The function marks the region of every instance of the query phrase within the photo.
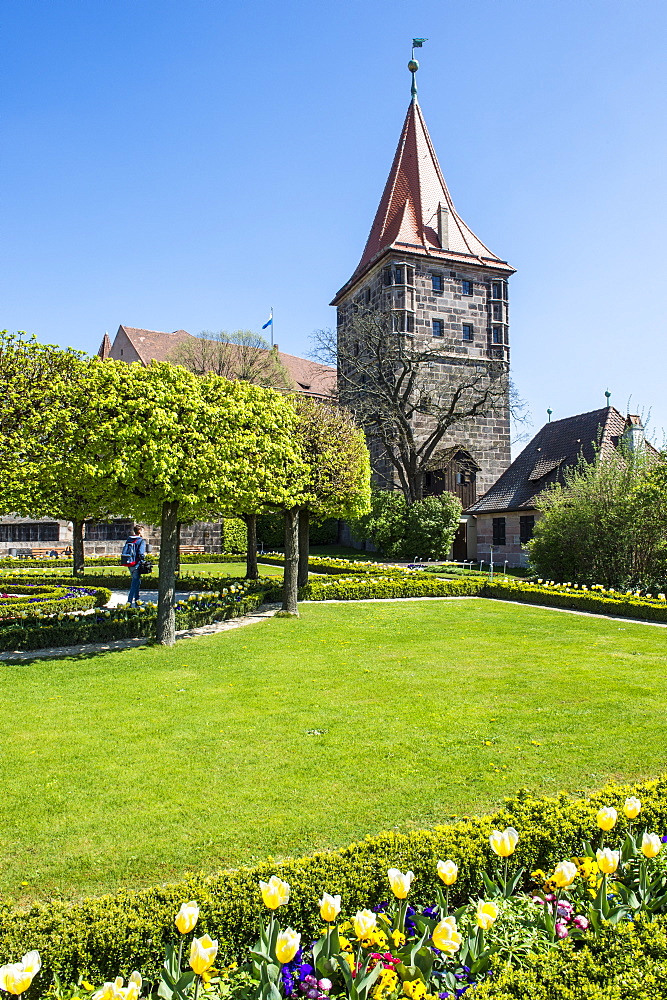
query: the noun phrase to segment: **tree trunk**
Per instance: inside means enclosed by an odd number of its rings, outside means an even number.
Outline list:
[[[298,588],[299,550],[299,507],[294,507],[285,511],[284,515],[285,531],[285,548],[284,571],[283,597],[282,612],[297,617],[299,616],[297,604]]]
[[[257,561],[257,534],[256,513],[243,515],[247,530],[246,580],[257,580],[259,576]]]
[[[83,540],[84,520],[73,520],[73,576],[83,576],[85,563],[84,554],[84,545]]]
[[[175,642],[175,582],[178,551],[178,501],[165,501],[162,506],[161,529],[161,541],[159,563],[157,630],[156,637],[159,644],[173,646]]]
[[[308,583],[309,575],[308,571],[309,549],[309,512],[307,508],[302,507],[299,512],[298,541],[299,552],[298,553],[298,589],[305,587]]]
[[[175,571],[177,575],[180,574],[181,568],[180,552],[181,538],[181,532],[182,522],[178,520],[177,527],[177,534]]]

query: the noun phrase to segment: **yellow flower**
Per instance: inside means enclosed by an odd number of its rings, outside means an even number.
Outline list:
[[[597,849],[596,854],[599,869],[605,874],[612,874],[617,870],[620,856],[618,851],[613,851],[607,848],[603,850]]]
[[[29,988],[35,976],[41,968],[41,959],[37,951],[32,951],[25,954],[20,962],[5,965],[0,968],[0,989],[15,995],[19,995]]]
[[[136,970],[129,976],[128,985],[123,992],[125,1000],[138,1000],[142,986],[142,978],[140,973]]]
[[[403,983],[403,994],[413,1000],[424,1000],[426,993],[426,985],[420,980],[414,980],[412,981],[407,981]]]
[[[356,912],[352,920],[354,931],[359,940],[365,937],[376,928],[377,920],[376,914],[367,909]]]
[[[352,952],[353,948],[350,942],[345,936],[339,935],[339,943],[341,951],[345,951]]]
[[[404,934],[396,929],[391,932],[391,936],[395,947],[399,948],[403,946],[406,942],[406,938]]]
[[[478,926],[484,930],[488,930],[498,917],[499,909],[497,905],[491,901],[480,900],[477,905],[476,918]]]
[[[462,936],[458,933],[456,921],[455,917],[449,916],[440,921],[433,930],[432,939],[434,946],[443,952],[449,955],[453,954],[459,949],[462,942]]]
[[[341,906],[341,898],[340,894],[333,896],[325,892],[321,900],[319,901],[321,918],[327,922],[334,922],[340,912]]]
[[[493,830],[489,838],[489,842],[492,849],[499,857],[507,858],[513,854],[519,838],[518,832],[513,827],[508,827],[503,831]]]
[[[387,873],[391,888],[397,899],[405,899],[410,891],[411,885],[415,877],[412,871],[402,874],[397,868],[390,868]]]
[[[554,870],[553,881],[558,888],[565,888],[571,885],[577,876],[578,872],[577,866],[573,863],[568,861],[562,861],[556,865]]]
[[[175,918],[175,923],[179,932],[183,935],[188,933],[193,930],[197,922],[199,914],[199,908],[195,900],[182,904]]]
[[[276,957],[281,964],[286,964],[293,959],[299,947],[301,935],[289,928],[279,933],[276,942]]]
[[[206,934],[198,939],[194,937],[191,947],[189,963],[194,972],[198,975],[200,975],[213,965],[218,951],[218,942],[212,939]]]
[[[626,798],[624,805],[624,810],[625,816],[629,819],[635,819],[639,814],[641,810],[641,803],[639,799],[633,796]]]
[[[606,832],[610,831],[615,825],[617,821],[617,811],[611,807],[603,807],[597,812],[596,819],[599,828]]]
[[[280,879],[277,875],[272,875],[268,883],[261,881],[259,882],[263,901],[268,908],[273,910],[288,903],[290,895],[290,888],[289,884]]]
[[[437,871],[438,875],[445,885],[450,886],[456,882],[458,871],[458,867],[453,861],[449,860],[445,861],[439,860],[437,864]]]
[[[662,848],[662,843],[660,837],[656,834],[649,834],[645,832],[642,838],[641,850],[645,857],[651,859],[656,857],[660,852]]]

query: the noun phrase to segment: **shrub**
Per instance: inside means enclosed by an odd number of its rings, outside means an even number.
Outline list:
[[[113,609],[101,609],[93,615],[61,614],[40,619],[30,616],[17,617],[0,629],[0,650],[32,650],[141,637],[155,638],[157,609],[153,603],[135,608],[123,606]],[[188,599],[176,604],[176,629],[187,629],[250,613],[264,602],[267,591],[266,583],[231,581],[231,585],[212,595]]]
[[[560,860],[580,853],[583,842],[598,832],[594,816],[602,805],[614,805],[622,816],[622,804],[630,794],[641,798],[643,822],[652,830],[667,830],[667,776],[632,786],[610,785],[585,799],[574,799],[565,794],[541,798],[524,791],[507,800],[500,812],[410,833],[384,832],[336,851],[316,853],[303,859],[263,863],[255,867],[188,877],[179,883],[104,896],[73,903],[56,900],[16,911],[7,903],[0,905],[0,962],[11,961],[33,948],[40,951],[45,968],[34,990],[46,990],[55,971],[64,982],[75,982],[82,976],[96,982],[140,968],[147,978],[156,978],[166,943],[177,941],[174,917],[182,902],[195,898],[202,909],[198,932],[208,933],[220,943],[219,962],[239,958],[255,940],[258,917],[264,912],[257,883],[276,872],[291,885],[291,900],[285,911],[291,925],[300,928],[308,941],[319,935],[318,899],[324,891],[342,894],[346,916],[361,907],[377,905],[387,898],[387,869],[393,866],[416,873],[410,902],[425,904],[432,902],[438,882],[436,871],[437,859],[451,858],[459,865],[459,876],[450,898],[457,906],[483,891],[481,872],[490,869],[495,858],[488,841],[490,830],[513,825],[521,834],[513,862],[528,873],[536,868],[550,870]],[[505,993],[481,994],[502,1000],[533,995],[515,991],[510,979]],[[628,826],[622,817],[615,832],[621,838]],[[648,950],[658,944],[647,930],[645,939]],[[535,995],[546,1000],[561,994],[547,992]]]
[[[352,533],[361,540],[368,539],[384,554],[393,558],[407,559],[438,559],[448,556],[459,521],[462,508],[458,498],[448,492],[436,497],[426,497],[408,506],[402,494],[385,490],[374,490],[371,501],[371,513],[351,522]]]
[[[330,574],[364,576],[368,575],[387,576],[402,576],[411,573],[406,567],[397,566],[392,564],[323,556],[309,556],[309,571],[319,574]],[[284,557],[282,553],[270,553],[259,557],[259,562],[264,564],[284,566]]]
[[[304,600],[356,600],[388,598],[471,596],[478,594],[484,585],[484,580],[442,580],[414,575],[398,577],[391,576],[363,578],[353,577],[337,578],[329,580],[312,579],[302,591],[300,597]]]
[[[618,617],[667,623],[667,601],[637,596],[633,594],[621,594],[615,591],[574,589],[567,585],[543,586],[525,583],[485,582],[479,596],[546,606],[562,608]]]
[[[101,607],[109,601],[110,591],[103,588],[84,588],[79,586],[29,585],[20,579],[0,578],[0,592],[11,591],[10,596],[0,597],[0,627],[6,627],[6,623],[14,621],[18,618],[25,620],[41,616],[88,610],[96,607]]]
[[[221,538],[222,544],[226,553],[245,553],[247,549],[247,530],[245,522],[241,519],[237,518],[224,518],[222,525]]]

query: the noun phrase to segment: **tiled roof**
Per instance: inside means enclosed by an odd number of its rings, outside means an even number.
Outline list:
[[[127,337],[143,364],[148,365],[153,361],[166,361],[179,343],[195,338],[185,330],[179,330],[171,333],[127,327],[120,325],[113,344],[107,347],[108,338],[106,334],[98,353],[100,357],[112,356],[118,359],[119,351],[114,349],[119,335],[123,343],[123,334]],[[293,385],[288,387],[306,395],[330,398],[336,394],[336,370],[309,360],[281,352],[276,348],[278,358],[287,371]]]
[[[530,442],[517,458],[486,494],[469,507],[466,512],[474,514],[529,509],[534,509],[536,497],[549,485],[563,481],[563,470],[574,465],[581,453],[588,463],[594,459],[595,445],[599,440],[603,456],[617,446],[630,418],[626,418],[613,407],[605,408],[547,423]]]
[[[417,254],[426,254],[435,258],[491,267],[510,273],[514,270],[483,244],[458,215],[448,190],[418,102],[414,98],[409,107],[393,162],[366,246],[351,282],[389,248]],[[441,246],[438,225],[438,212],[441,207],[447,210],[448,232],[447,246]]]

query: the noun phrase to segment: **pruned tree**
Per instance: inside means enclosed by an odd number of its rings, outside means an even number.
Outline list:
[[[444,343],[440,345],[392,331],[390,314],[375,309],[357,314],[347,335],[340,339],[333,330],[320,330],[314,335],[315,357],[328,364],[337,364],[340,402],[348,407],[365,431],[372,451],[391,465],[408,505],[422,498],[429,464],[449,431],[472,420],[499,414],[506,415],[510,406],[510,384],[508,366],[504,361],[457,355]]]
[[[278,354],[262,336],[251,331],[240,330],[230,333],[223,331],[203,331],[199,336],[180,343],[167,359],[173,364],[179,365],[198,375],[215,374],[231,380],[238,380],[265,387],[281,389],[293,389],[292,382],[286,368],[280,361]]]

